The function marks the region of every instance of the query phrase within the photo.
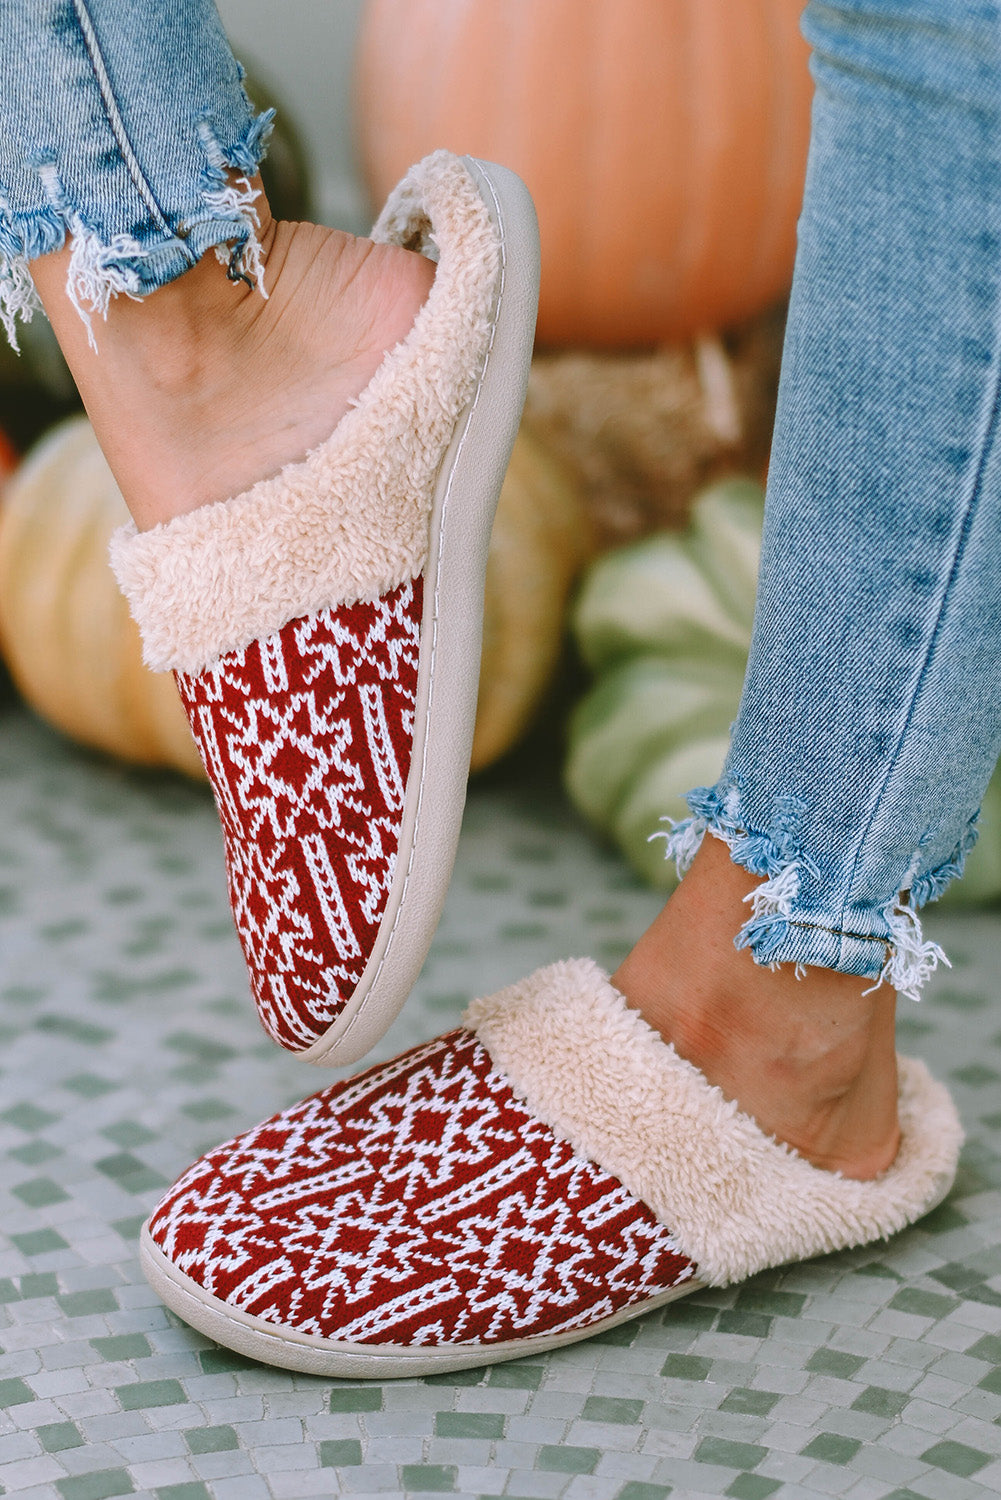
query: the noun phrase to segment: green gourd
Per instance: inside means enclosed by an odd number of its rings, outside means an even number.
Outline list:
[[[714,484],[696,499],[687,531],[659,533],[600,557],[587,572],[572,615],[572,629],[582,658],[597,676],[571,716],[564,778],[572,801],[601,832],[619,845],[639,874],[655,888],[669,889],[676,879],[657,834],[665,817],[682,818],[688,813],[682,796],[692,786],[716,781],[726,753],[729,727],[737,711],[753,613],[763,505],[762,488],[749,479],[732,478]]]
[[[693,786],[714,784],[723,768],[730,726],[738,711],[754,608],[764,497],[760,486],[747,478],[719,480],[696,499],[686,531],[660,533],[599,557],[585,575],[570,622],[580,655],[595,674],[594,683],[571,714],[564,777],[571,800],[600,833],[619,846],[639,875],[654,888],[669,890],[677,879],[658,833],[667,829],[666,819],[687,817],[684,795]],[[950,904],[974,905],[1001,898],[1001,769],[989,785],[981,813],[981,837],[969,855],[963,879],[950,885],[943,899]]]

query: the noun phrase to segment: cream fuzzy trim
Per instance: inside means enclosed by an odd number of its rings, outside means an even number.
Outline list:
[[[140,534],[132,524],[117,531],[111,542],[111,565],[142,632],[146,662],[156,670],[200,671],[224,654],[276,631],[293,618],[359,599],[375,599],[424,570],[436,474],[458,419],[471,396],[489,349],[501,263],[500,237],[471,174],[459,158],[440,151],[422,161],[393,192],[372,234],[376,240],[421,250],[439,262],[433,287],[407,338],[386,356],[371,382],[328,439],[301,461],[235,498],[203,507]]]
[[[468,1009],[466,1020],[526,1106],[582,1154],[621,1180],[670,1230],[702,1280],[717,1286],[743,1279],[767,1267],[881,1239],[917,1219],[943,1198],[954,1177],[963,1133],[951,1097],[917,1059],[899,1059],[902,1144],[894,1164],[873,1181],[861,1182],[815,1168],[791,1149],[768,1136],[646,1024],[589,959],[556,963]]]

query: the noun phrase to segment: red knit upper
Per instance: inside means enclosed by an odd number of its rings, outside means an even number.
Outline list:
[[[418,578],[373,603],[356,603],[290,622],[281,631],[225,656],[202,674],[177,674],[181,695],[216,797],[224,835],[231,903],[262,1023],[273,1038],[292,1050],[303,1050],[325,1032],[351,994],[366,965],[380,925],[395,864],[412,744],[423,584]]]
[[[497,1341],[582,1328],[691,1278],[693,1267],[652,1212],[603,1169],[574,1155],[572,1147],[526,1111],[472,1032],[459,1030],[315,1095],[207,1154],[181,1178],[150,1219],[153,1239],[184,1274],[236,1309],[301,1333],[371,1344],[438,1344]]]

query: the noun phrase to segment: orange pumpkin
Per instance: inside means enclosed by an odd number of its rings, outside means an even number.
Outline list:
[[[0,646],[10,673],[27,702],[46,720],[85,744],[141,764],[171,766],[195,777],[202,774],[200,761],[171,675],[150,673],[143,664],[138,630],[111,575],[106,552],[111,531],[129,515],[87,420],[78,417],[56,428],[32,451],[6,487],[0,512]]]
[[[376,203],[414,160],[439,145],[500,161],[520,172],[536,197],[542,237],[543,271],[539,332],[542,342],[612,347],[650,345],[729,325],[765,307],[785,291],[791,276],[807,146],[812,88],[799,23],[801,0],[378,0],[366,0],[357,57],[356,110],[362,167]]]

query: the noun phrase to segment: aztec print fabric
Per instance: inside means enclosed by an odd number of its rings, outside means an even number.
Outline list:
[[[271,1037],[290,1050],[304,1050],[330,1026],[362,975],[377,936],[394,870],[412,744],[423,584],[419,578],[370,603],[361,601],[290,622],[281,631],[225,656],[203,673],[177,676],[181,697],[217,800],[224,836],[231,904],[262,1023]]]
[[[203,1157],[177,1183],[149,1220],[152,1238],[179,1271],[234,1309],[299,1333],[369,1344],[434,1345],[488,1343],[583,1328],[691,1279],[695,1269],[650,1210],[600,1167],[583,1159],[520,1103],[474,1034],[462,1028],[299,1103]]]

